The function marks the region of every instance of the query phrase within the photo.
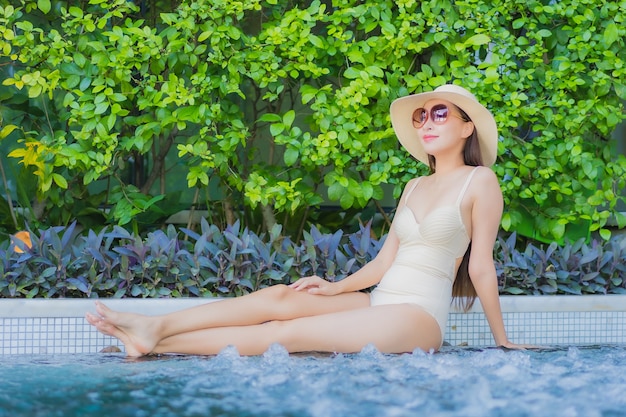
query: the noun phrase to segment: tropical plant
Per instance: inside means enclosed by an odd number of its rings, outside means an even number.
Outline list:
[[[278,283],[289,283],[299,277],[316,274],[334,280],[343,278],[368,262],[378,251],[382,242],[371,237],[370,225],[363,225],[360,231],[345,238],[342,232],[323,234],[314,228],[307,232],[302,242],[296,243],[281,234],[281,226],[277,225],[266,235],[257,235],[236,223],[223,230],[202,220],[200,233],[184,228],[177,230],[172,226],[152,232],[143,238],[118,226],[78,234],[75,223],[67,227],[57,227],[30,234],[30,245],[14,238],[0,246],[0,297],[166,297],[197,296],[202,297],[239,295]]]
[[[340,280],[359,269],[376,256],[385,240],[372,237],[371,224],[362,224],[358,232],[346,234],[341,231],[325,234],[312,227],[298,243],[283,235],[281,227],[277,224],[270,232],[258,235],[236,223],[223,230],[202,220],[200,232],[170,227],[152,232],[143,238],[118,226],[107,227],[96,232],[79,233],[75,224],[30,233],[30,239],[3,241],[0,245],[0,298],[115,297],[227,297],[245,294],[275,284],[287,284],[303,276],[318,275],[332,281]],[[494,253],[501,294],[551,295],[556,294],[626,294],[626,241],[614,238],[609,241],[596,241],[586,244],[583,240],[562,246],[553,243],[545,247],[528,244],[520,250],[518,239],[513,235],[499,237]]]
[[[582,238],[575,242],[559,246],[554,242],[546,247],[539,247],[529,243],[522,252],[516,249],[516,235],[512,234],[506,238],[500,237],[496,249],[496,267],[500,281],[501,292],[505,294],[523,294],[527,295],[552,294],[626,294],[626,241],[620,238],[614,238],[607,242],[594,241],[587,245]]]

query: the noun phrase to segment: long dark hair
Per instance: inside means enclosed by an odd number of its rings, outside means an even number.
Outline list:
[[[459,308],[466,312],[472,307],[477,297],[476,291],[469,274],[469,262],[471,251],[471,240],[460,264],[453,284],[452,293],[452,297],[455,305]],[[472,134],[466,140],[463,151],[464,163],[470,166],[482,166],[483,164],[477,132],[475,126]],[[434,156],[428,154],[430,173],[434,173],[436,169],[436,162]],[[461,109],[455,106],[458,110],[464,121],[468,122],[471,121],[470,117]]]

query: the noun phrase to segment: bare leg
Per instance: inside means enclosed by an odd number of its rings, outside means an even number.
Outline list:
[[[235,346],[241,355],[258,355],[266,351],[271,344],[278,343],[282,345],[290,352],[318,351],[351,353],[358,352],[368,344],[373,344],[379,351],[387,353],[397,353],[410,352],[418,348],[423,350],[438,349],[441,343],[440,329],[435,319],[419,307],[408,304],[396,304],[394,305],[383,305],[282,321],[274,321],[257,325],[213,328],[180,334],[164,339],[154,348],[154,353],[174,353],[207,355],[216,354],[229,345]]]
[[[89,313],[85,316],[89,323],[95,326],[102,333],[116,337],[123,342],[129,355],[138,356],[152,352],[154,347],[163,339],[179,334],[218,327],[254,325],[274,320],[283,320],[361,308],[369,305],[369,295],[360,292],[339,294],[335,296],[320,296],[297,291],[283,285],[276,285],[242,297],[231,298],[160,316],[147,316],[129,313],[122,313],[111,310],[101,303],[96,303],[97,316]]]

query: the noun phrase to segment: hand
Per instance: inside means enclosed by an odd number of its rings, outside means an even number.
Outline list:
[[[517,350],[537,349],[541,349],[541,347],[539,346],[524,344],[516,344],[511,342],[507,340],[505,343],[498,345],[498,347],[506,349]]]
[[[320,295],[335,295],[340,292],[335,284],[323,279],[318,276],[311,276],[309,277],[302,278],[293,283],[288,286],[297,291],[306,291],[311,294]]]

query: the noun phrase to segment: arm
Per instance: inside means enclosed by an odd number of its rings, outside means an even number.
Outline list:
[[[490,169],[480,169],[473,181],[472,186],[471,231],[471,242],[472,248],[469,263],[469,273],[493,335],[496,345],[500,346],[513,347],[507,337],[501,311],[496,272],[493,257],[493,248],[497,236],[503,209],[503,200],[497,177]]]
[[[394,260],[399,246],[399,241],[394,229],[395,217],[386,239],[381,249],[374,259],[369,262],[358,271],[342,280],[335,282],[329,282],[317,276],[302,278],[289,286],[299,291],[306,290],[310,293],[324,295],[333,295],[346,292],[352,292],[371,287],[379,282]],[[408,182],[399,201],[398,208],[405,203],[405,195],[407,191],[416,179]]]
[[[358,271],[342,280],[335,283],[339,293],[356,291],[367,288],[379,283],[385,273],[392,263],[396,255],[398,247],[398,238],[392,226],[381,249],[374,259],[369,262]]]
[[[379,282],[395,257],[398,246],[398,240],[396,235],[392,228],[377,256],[356,272],[340,281],[330,282],[318,276],[313,276],[302,278],[291,284],[290,287],[298,291],[305,290],[312,294],[325,295],[334,295],[347,292],[352,292],[371,287]]]

